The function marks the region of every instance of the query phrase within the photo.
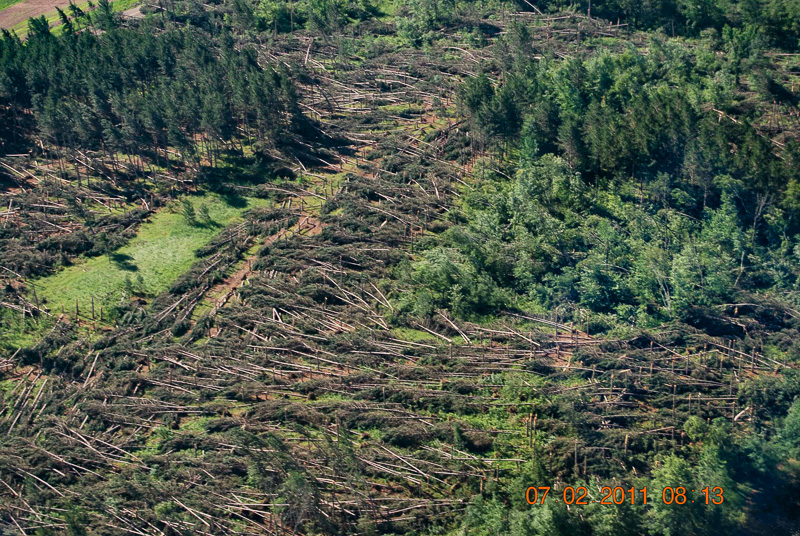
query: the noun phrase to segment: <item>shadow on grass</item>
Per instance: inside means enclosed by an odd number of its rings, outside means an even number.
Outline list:
[[[135,260],[130,255],[119,253],[112,253],[108,255],[110,259],[119,269],[127,271],[134,272],[138,271],[138,267],[131,261]]]
[[[190,223],[193,227],[204,229],[218,229],[224,227],[224,225],[212,219],[205,219],[203,220],[195,220]]]
[[[229,206],[233,208],[244,208],[248,206],[248,202],[246,198],[242,196],[237,193],[231,192],[226,192],[221,194],[222,200]]]

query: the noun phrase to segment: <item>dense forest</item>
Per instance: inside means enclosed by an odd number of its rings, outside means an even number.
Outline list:
[[[34,535],[185,534],[651,535],[800,534],[800,98],[800,6],[791,0],[532,1],[198,0],[145,1],[131,15],[105,0],[58,8],[56,18],[31,18],[25,36],[4,29],[0,48],[0,533]]]

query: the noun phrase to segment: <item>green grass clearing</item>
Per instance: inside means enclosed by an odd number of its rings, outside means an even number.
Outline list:
[[[48,307],[55,313],[60,313],[62,307],[69,312],[73,312],[76,300],[84,313],[90,310],[92,296],[96,307],[102,306],[107,307],[120,303],[126,285],[142,296],[154,296],[167,289],[174,280],[191,267],[196,260],[195,251],[213,238],[223,227],[239,221],[246,210],[267,202],[256,198],[246,198],[246,202],[233,206],[216,194],[208,194],[203,197],[190,197],[196,208],[203,204],[207,205],[214,225],[194,226],[188,223],[180,212],[180,205],[176,204],[159,212],[141,227],[139,234],[129,243],[111,254],[79,261],[55,274],[35,282],[39,299],[46,298]]]
[[[433,335],[423,331],[411,328],[398,327],[391,329],[391,332],[396,338],[410,342],[431,341],[439,341],[439,339]]]

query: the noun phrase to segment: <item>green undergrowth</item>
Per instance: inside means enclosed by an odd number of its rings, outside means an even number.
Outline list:
[[[420,330],[410,328],[396,327],[391,330],[391,333],[400,339],[411,342],[428,341],[435,341],[438,339],[433,335]]]
[[[0,351],[13,353],[16,349],[32,346],[38,340],[37,335],[40,325],[35,321],[29,318],[23,319],[16,311],[6,310],[3,314],[0,324]]]

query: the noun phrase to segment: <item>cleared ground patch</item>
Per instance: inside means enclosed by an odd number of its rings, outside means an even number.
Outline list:
[[[0,0],[0,28],[11,30],[15,31],[21,38],[26,36],[28,31],[28,19],[44,15],[50,24],[51,28],[61,24],[56,8],[66,10],[69,5],[69,0]],[[121,11],[130,10],[137,0],[111,0],[113,11]],[[88,2],[74,2],[81,10],[88,11]]]
[[[64,9],[69,5],[69,1],[59,0],[24,0],[16,2],[12,0],[3,0],[0,4],[0,28],[10,29],[26,21],[31,18],[46,14],[55,13],[55,8],[58,7]]]
[[[143,296],[153,296],[164,290],[196,261],[195,251],[206,243],[224,227],[239,220],[246,210],[267,202],[256,198],[239,198],[233,202],[217,195],[189,198],[196,208],[207,205],[212,224],[191,225],[182,214],[180,203],[159,212],[143,225],[138,235],[129,243],[111,254],[79,261],[54,275],[40,280],[35,283],[39,299],[45,299],[47,307],[55,313],[60,313],[62,308],[68,312],[74,314],[76,298],[82,314],[90,312],[92,297],[96,307],[107,307],[120,303],[124,291],[128,297],[133,293]]]
[[[9,7],[20,2],[22,0],[0,0],[0,11],[4,10]]]

